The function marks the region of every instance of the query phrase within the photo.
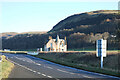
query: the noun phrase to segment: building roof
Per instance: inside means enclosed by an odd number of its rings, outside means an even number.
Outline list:
[[[56,39],[51,39],[49,40],[53,40],[56,44],[59,40],[60,44],[63,40],[64,41],[66,45],[66,40],[62,39],[59,38],[59,35],[57,35]],[[48,40],[47,44],[49,42]]]

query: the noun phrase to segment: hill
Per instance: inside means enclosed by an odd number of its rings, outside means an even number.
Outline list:
[[[44,48],[46,41],[48,41],[49,36],[53,36],[51,37],[56,38],[57,33],[60,37],[60,38],[64,38],[66,35],[67,39],[68,49],[95,49],[96,47],[96,40],[100,39],[102,38],[107,39],[108,49],[117,49],[118,47],[116,40],[116,31],[118,27],[119,15],[116,13],[119,11],[115,10],[98,10],[100,11],[95,11],[78,14],[75,14],[66,18],[58,23],[48,32],[29,32],[21,33],[14,35],[11,37],[6,38],[2,38],[2,46],[4,50],[4,48],[17,49],[29,49]]]
[[[3,33],[0,33],[0,38],[7,39],[14,36],[18,34],[19,33],[13,32],[7,32]]]
[[[8,39],[13,37],[17,35],[26,34],[44,34],[48,32],[46,31],[35,31],[33,32],[24,32],[20,33],[14,32],[8,32],[0,33],[0,38],[4,39]]]
[[[100,11],[95,11],[78,14],[75,14],[66,18],[55,25],[52,30],[49,31],[52,32],[57,31],[64,30],[62,31],[67,30],[69,30],[75,32],[85,33],[87,34],[92,32],[93,33],[101,33],[105,32],[114,33],[117,27],[117,23],[118,19],[117,20],[118,15],[118,11],[116,10],[98,10]]]

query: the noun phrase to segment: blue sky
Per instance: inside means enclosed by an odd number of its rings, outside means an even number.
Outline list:
[[[1,16],[1,23],[2,29],[0,29],[0,33],[3,32],[20,32],[37,31],[48,31],[56,24],[60,21],[71,15],[80,13],[85,12],[93,11],[98,10],[117,10],[118,8],[118,3],[116,2],[2,2],[1,5],[1,12],[0,10]]]

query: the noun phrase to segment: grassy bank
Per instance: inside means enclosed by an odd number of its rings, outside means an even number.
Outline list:
[[[9,75],[14,66],[14,64],[5,59],[5,56],[2,56],[2,58],[3,59],[1,63],[2,65],[0,66],[2,68],[0,69],[2,71],[2,75],[0,77],[2,77],[2,78],[8,78]],[[1,69],[2,69],[2,70]]]
[[[73,67],[80,69],[91,71],[101,73],[107,74],[115,76],[120,76],[119,73],[120,75],[119,68],[118,70],[119,65],[118,61],[119,57],[118,59],[119,56],[117,51],[113,52],[115,51],[109,51],[106,58],[104,58],[104,67],[102,70],[100,67],[100,58],[97,58],[95,52],[85,52],[69,53],[54,53],[56,52],[52,53],[41,53],[38,55],[34,57],[36,57],[51,61],[56,63],[68,66]]]
[[[15,49],[12,51],[37,51],[37,47],[36,49]]]
[[[23,54],[27,54],[27,51],[0,51],[0,52],[5,53],[13,53],[17,54],[22,53]]]

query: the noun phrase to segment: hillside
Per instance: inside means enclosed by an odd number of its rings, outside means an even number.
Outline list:
[[[4,38],[7,39],[14,36],[18,34],[19,33],[13,32],[7,32],[5,33],[0,33],[0,38]]]
[[[52,32],[57,31],[64,30],[62,31],[66,30],[70,30],[74,32],[87,33],[87,34],[92,32],[93,33],[101,33],[105,32],[114,33],[117,27],[117,23],[118,19],[117,20],[118,14],[117,15],[118,11],[116,10],[98,10],[100,11],[95,11],[78,14],[75,14],[66,18],[55,25],[52,30],[49,31]]]
[[[20,33],[14,32],[8,32],[0,33],[0,38],[4,39],[8,39],[13,37],[17,35],[26,34],[44,34],[48,32],[46,31],[37,31],[39,32],[33,31],[35,32],[24,32]]]
[[[96,40],[97,40],[102,38],[107,39],[108,49],[118,49],[118,46],[116,41],[115,41],[116,39],[117,38],[112,36],[116,36],[116,31],[118,27],[119,15],[116,13],[119,11],[115,10],[98,10],[100,11],[95,11],[78,14],[75,14],[66,18],[58,23],[53,27],[53,29],[48,32],[30,32],[20,33],[16,33],[10,37],[9,36],[7,33],[7,37],[8,38],[4,38],[6,35],[2,36],[2,46],[4,50],[4,48],[17,49],[32,49],[43,48],[45,44],[48,40],[49,36],[52,36],[52,38],[56,38],[56,35],[58,35],[61,37],[59,38],[64,38],[66,35],[67,39],[68,49],[83,49],[81,50],[88,49],[95,49],[96,47]]]

